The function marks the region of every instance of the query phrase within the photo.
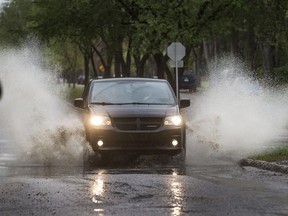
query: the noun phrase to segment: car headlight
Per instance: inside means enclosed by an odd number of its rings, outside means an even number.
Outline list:
[[[177,116],[172,116],[166,117],[164,121],[164,125],[169,126],[179,126],[183,125],[183,121],[181,116],[179,115],[175,115]]]
[[[94,126],[107,126],[111,125],[111,121],[109,117],[103,116],[92,115],[90,121],[91,125]]]

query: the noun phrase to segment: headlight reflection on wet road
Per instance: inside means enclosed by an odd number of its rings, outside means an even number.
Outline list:
[[[173,207],[172,208],[171,216],[177,216],[181,215],[183,207],[183,195],[184,197],[183,187],[180,181],[179,180],[177,172],[173,172],[172,177],[172,179],[170,183],[170,187],[172,194],[173,199],[172,200],[173,203],[172,204]]]
[[[105,175],[102,175],[103,171],[100,171],[96,176],[94,180],[90,189],[90,192],[92,196],[92,202],[98,204],[103,203],[102,199],[105,189],[104,181]],[[104,209],[100,208],[98,208],[93,210],[95,211],[93,212],[97,212],[101,216],[103,215]]]

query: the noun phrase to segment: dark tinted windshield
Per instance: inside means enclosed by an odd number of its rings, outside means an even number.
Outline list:
[[[113,81],[109,82],[94,82],[92,86],[91,99],[91,103],[102,103],[103,105],[108,104],[128,104],[132,103],[137,104],[157,104],[174,105],[175,101],[173,93],[169,85],[165,82],[160,82],[138,81]]]

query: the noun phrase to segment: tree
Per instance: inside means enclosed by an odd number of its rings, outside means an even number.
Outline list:
[[[5,46],[18,46],[25,41],[27,37],[30,33],[28,28],[27,27],[27,17],[29,16],[31,9],[32,5],[30,0],[25,1],[19,0],[12,0],[14,1],[4,3],[2,6],[3,7],[0,16],[0,45]]]
[[[138,15],[133,25],[138,30],[133,41],[141,41],[141,46],[143,46],[147,52],[153,54],[157,67],[158,77],[163,78],[166,76],[170,83],[175,83],[173,74],[167,66],[167,62],[168,58],[163,55],[163,51],[172,41],[180,41],[185,45],[187,53],[186,57],[184,59],[186,65],[188,65],[191,51],[193,50],[195,61],[198,77],[200,77],[200,67],[202,55],[202,48],[201,44],[204,36],[209,36],[206,31],[210,32],[211,26],[215,20],[222,18],[221,13],[230,5],[229,1],[222,1],[218,4],[211,1],[200,0],[196,1],[183,0],[179,1],[160,1],[145,0],[141,1],[129,1],[130,5],[133,5],[133,8],[126,11],[132,11],[131,14]],[[137,14],[135,10],[131,10],[137,6]]]
[[[212,60],[216,61],[224,53],[230,53],[246,61],[254,74],[269,80],[279,79],[285,80],[286,57],[288,56],[287,41],[287,20],[288,2],[271,0],[220,0],[216,1],[208,0],[186,0],[164,1],[142,0],[103,0],[99,1],[91,0],[43,0],[31,1],[12,0],[10,4],[5,5],[0,16],[0,38],[2,44],[19,46],[26,38],[36,34],[50,48],[63,56],[63,66],[66,71],[68,67],[66,63],[75,61],[75,45],[81,53],[87,81],[90,75],[96,78],[99,74],[98,66],[100,65],[105,68],[104,77],[110,77],[114,71],[115,76],[132,76],[134,67],[136,76],[152,76],[146,69],[156,67],[156,71],[159,78],[167,78],[171,84],[175,83],[174,73],[167,65],[169,58],[165,55],[165,50],[171,42],[178,41],[182,42],[186,48],[186,55],[184,59],[184,65],[188,68],[193,68],[196,73],[199,83],[203,71],[207,68],[208,63]],[[63,45],[62,53],[59,44]]]

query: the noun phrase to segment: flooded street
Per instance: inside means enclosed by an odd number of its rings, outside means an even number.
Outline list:
[[[236,164],[240,159],[272,147],[287,143],[287,94],[286,90],[252,92],[250,87],[253,82],[249,79],[240,79],[235,83],[235,77],[218,76],[206,91],[193,94],[181,91],[181,96],[191,98],[191,107],[183,111],[187,127],[187,155],[186,164],[181,166],[173,160],[151,157],[142,157],[132,161],[125,156],[103,164],[93,161],[87,165],[83,161],[83,155],[88,148],[81,119],[75,109],[66,103],[57,87],[47,81],[47,71],[31,60],[30,56],[32,51],[28,49],[16,54],[10,53],[3,55],[1,80],[6,88],[1,103],[0,124],[0,215],[124,215],[214,215],[278,215],[288,215],[288,175],[247,167],[241,168]],[[215,72],[231,70],[231,65],[224,66]],[[282,143],[284,136],[286,141]],[[24,64],[26,69],[22,70]],[[223,82],[217,78],[222,78]]]
[[[288,179],[287,175],[260,170],[248,167],[241,168],[236,163],[218,160],[212,164],[199,165],[187,164],[183,166],[178,166],[170,162],[144,157],[132,162],[128,161],[103,165],[91,164],[87,166],[45,166],[40,164],[26,163],[16,160],[11,153],[11,147],[8,142],[2,139],[0,145],[0,215],[7,215],[144,215],[281,215],[287,215],[288,209]]]
[[[118,1],[18,0],[0,0],[0,216],[111,216],[183,216],[288,216],[288,1],[202,0],[147,1],[125,0]]]

